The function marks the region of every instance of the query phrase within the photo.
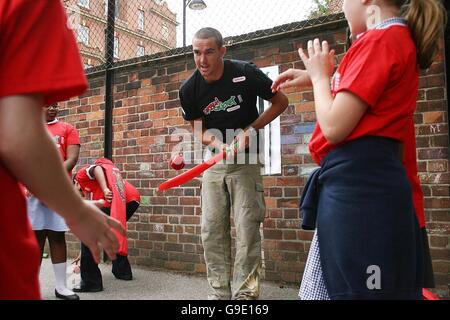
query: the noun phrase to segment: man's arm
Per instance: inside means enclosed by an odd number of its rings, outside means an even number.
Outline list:
[[[64,162],[64,168],[65,168],[67,172],[71,172],[75,166],[78,161],[80,150],[80,145],[69,145],[67,148],[67,158]]]
[[[263,129],[266,125],[270,123],[286,110],[288,106],[289,102],[287,98],[283,92],[278,91],[272,98],[270,101],[271,102],[271,106],[258,117],[250,126],[256,129]]]
[[[257,130],[262,129],[268,124],[270,123],[282,113],[284,112],[287,107],[289,102],[287,97],[279,90],[272,98],[270,101],[272,105],[265,111],[247,128],[236,136],[235,140],[239,141],[238,150],[243,150],[249,146],[250,142],[250,134],[251,136],[250,126]]]
[[[110,228],[118,229],[120,233],[124,232],[119,222],[102,214],[99,209],[83,201],[81,197],[76,193],[64,168],[57,150],[46,128],[42,112],[43,100],[42,95],[28,95],[26,96],[13,96],[0,98],[0,162],[19,181],[37,197],[53,210],[59,213],[66,221],[69,227],[78,238],[90,248],[96,262],[100,262],[100,253],[99,244],[103,246],[109,257],[114,260],[119,245],[116,237]]]

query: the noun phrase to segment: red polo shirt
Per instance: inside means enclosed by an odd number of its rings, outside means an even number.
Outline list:
[[[1,0],[0,5],[0,98],[17,95],[34,94],[42,94],[47,105],[83,93],[87,86],[73,32],[67,28],[67,18],[60,1]],[[39,249],[27,218],[25,198],[15,178],[0,162],[0,299],[40,299],[38,276],[40,257]]]
[[[416,106],[419,78],[416,56],[416,48],[407,26],[394,25],[384,29],[377,29],[368,31],[355,41],[342,61],[332,81],[332,92],[334,96],[343,91],[350,91],[368,104],[367,111],[353,131],[341,144],[365,136],[377,136],[395,139],[404,143],[404,165],[413,188],[413,197],[417,216],[420,224],[423,228],[425,224],[423,205],[423,195],[417,175],[417,169],[414,124],[413,117]],[[317,124],[309,145],[310,151],[314,160],[319,164],[328,153],[337,147],[326,140],[318,124]]]
[[[82,189],[86,195],[92,194],[87,198],[93,200],[98,200],[102,199],[106,201],[104,207],[110,207],[111,205],[105,198],[100,186],[94,176],[89,174],[89,170],[95,165],[87,165],[78,170],[76,175],[76,179]],[[140,203],[140,194],[138,190],[131,184],[127,181],[123,179],[126,201],[126,203],[133,201]]]

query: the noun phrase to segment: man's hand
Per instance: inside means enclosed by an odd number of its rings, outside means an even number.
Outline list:
[[[242,151],[249,147],[251,142],[255,143],[256,139],[257,132],[255,131],[257,130],[252,127],[250,127],[245,130],[241,131],[235,138],[231,147],[235,149],[235,153]]]

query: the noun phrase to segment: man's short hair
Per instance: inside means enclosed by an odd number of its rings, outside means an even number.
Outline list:
[[[206,27],[199,30],[195,33],[194,38],[199,39],[205,39],[214,38],[215,41],[219,48],[223,46],[223,38],[221,34],[218,30],[215,29],[210,27]]]

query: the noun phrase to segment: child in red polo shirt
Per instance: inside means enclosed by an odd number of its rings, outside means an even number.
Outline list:
[[[0,5],[0,71],[0,266],[0,300],[9,299],[40,299],[38,276],[40,257],[36,240],[27,219],[25,198],[19,185],[19,181],[50,208],[63,216],[72,232],[92,250],[97,262],[103,248],[113,260],[118,249],[118,242],[111,228],[123,231],[119,223],[102,215],[100,210],[82,200],[73,188],[63,166],[57,150],[47,131],[42,115],[42,107],[83,93],[87,86],[73,32],[67,27],[67,18],[60,1],[1,0]]]
[[[29,219],[39,245],[40,251],[43,252],[46,240],[48,239],[51,259],[55,277],[55,296],[61,299],[72,300],[78,300],[79,296],[75,294],[66,286],[66,269],[67,251],[65,237],[65,232],[69,230],[63,218],[58,214],[46,206],[38,199],[31,195],[28,199],[28,203],[27,210]],[[45,115],[47,123],[47,128],[59,151],[65,169],[70,177],[71,173],[78,160],[80,149],[80,139],[77,130],[71,124],[61,121],[57,118],[59,107],[57,103],[45,108]]]
[[[126,229],[126,223],[138,208],[140,203],[140,195],[136,188],[127,181],[122,179],[119,169],[108,159],[101,158],[96,160],[94,165],[87,165],[78,170],[75,176],[76,181],[85,194],[87,198],[95,201],[100,200],[104,200],[104,204],[101,210],[106,214],[115,217],[121,222],[124,229]],[[102,276],[97,264],[92,258],[92,256],[87,248],[82,244],[81,249],[81,259],[80,263],[81,275],[82,280],[79,288],[74,288],[74,292],[97,292],[103,290]],[[124,280],[132,280],[132,270],[127,255],[127,238],[119,238],[121,246],[117,255],[117,259],[112,263],[112,272],[116,278]]]
[[[299,52],[307,70],[287,70],[274,81],[273,90],[295,86],[313,86],[318,123],[308,146],[315,162],[321,166],[309,184],[318,190],[317,204],[302,205],[302,211],[315,213],[317,225],[299,295],[303,299],[394,299],[420,298],[420,286],[433,287],[431,264],[428,249],[423,206],[423,196],[417,175],[416,151],[413,119],[418,88],[419,68],[427,69],[437,51],[445,14],[439,0],[400,0],[358,1],[344,0],[343,8],[355,41],[345,56],[333,78],[330,89],[331,62],[335,56],[325,40],[322,44],[318,39],[308,42],[307,54],[302,48]],[[371,275],[369,270],[379,270],[380,274],[380,286],[362,281]],[[382,268],[375,264],[357,270],[353,267],[367,257],[382,264]],[[401,260],[403,271],[395,262]],[[302,200],[311,199],[306,192]],[[390,189],[393,185],[400,188]]]

